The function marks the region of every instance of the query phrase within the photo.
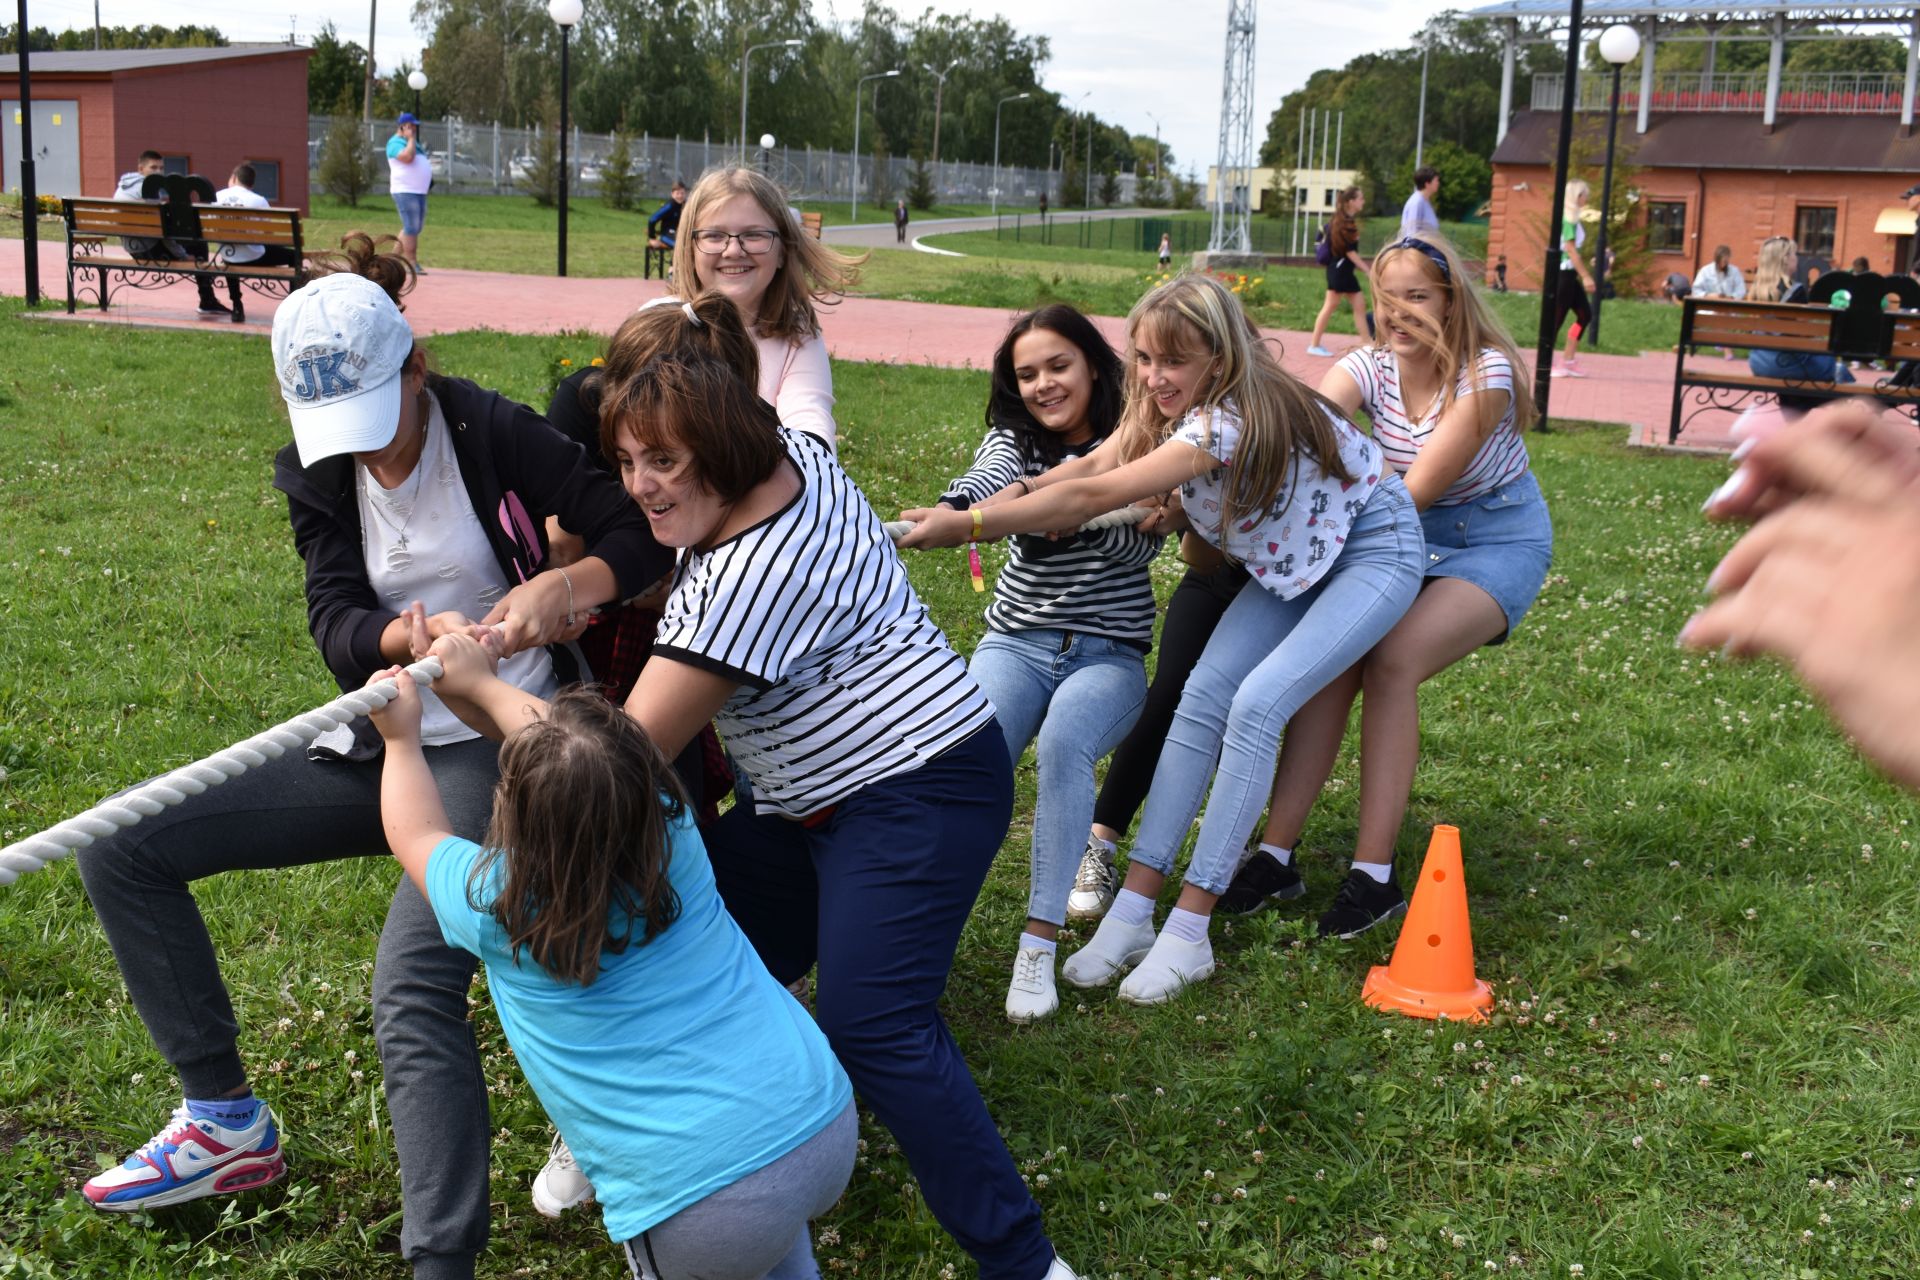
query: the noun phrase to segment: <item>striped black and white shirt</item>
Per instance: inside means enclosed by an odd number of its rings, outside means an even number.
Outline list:
[[[1037,535],[1010,538],[1008,558],[996,582],[994,599],[984,614],[989,629],[1000,632],[1055,629],[1109,637],[1145,651],[1150,648],[1156,604],[1148,568],[1161,549],[1162,537],[1143,535],[1131,526],[1123,526],[1052,540]],[[967,473],[953,480],[941,502],[964,510],[1022,478],[1033,478],[1048,469],[1040,459],[1023,459],[1020,441],[1012,430],[998,426],[988,431]],[[1085,452],[1090,445],[1065,451],[1070,458]]]
[[[799,818],[835,804],[866,785],[919,768],[989,723],[994,710],[913,590],[897,551],[862,493],[816,436],[782,427],[783,442],[802,483],[799,494],[776,515],[705,551],[686,552],[658,628],[654,653],[720,674],[740,685],[721,710],[716,723],[735,760],[751,780],[759,813]]]

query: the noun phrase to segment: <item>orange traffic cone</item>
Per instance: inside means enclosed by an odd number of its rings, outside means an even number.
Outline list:
[[[1365,1004],[1424,1018],[1446,1017],[1468,1021],[1485,1021],[1494,999],[1489,985],[1476,979],[1459,834],[1455,826],[1436,825],[1390,965],[1372,967],[1362,990]]]

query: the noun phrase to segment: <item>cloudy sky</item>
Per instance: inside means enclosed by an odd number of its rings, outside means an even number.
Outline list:
[[[1043,82],[1070,100],[1090,92],[1086,105],[1105,119],[1123,122],[1139,133],[1153,133],[1148,111],[1160,116],[1164,138],[1181,168],[1210,163],[1217,150],[1226,0],[982,0],[974,4],[932,0],[942,12],[1005,13],[1019,31],[1049,35],[1054,53]],[[1363,51],[1405,46],[1422,23],[1445,5],[1417,0],[1261,0],[1256,41],[1255,146],[1259,146],[1268,112],[1318,67],[1337,66]],[[211,23],[233,40],[280,40],[293,29],[304,41],[329,17],[352,39],[365,40],[370,6],[350,0],[290,0],[282,7],[269,0],[98,0],[103,23]],[[376,60],[383,69],[418,53],[424,40],[410,21],[411,0],[377,0]],[[93,0],[29,0],[29,23],[57,30],[93,24]],[[822,18],[857,14],[860,0],[812,0]],[[895,0],[901,13],[918,12],[921,0]]]

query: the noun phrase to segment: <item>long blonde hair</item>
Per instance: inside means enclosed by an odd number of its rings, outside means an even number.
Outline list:
[[[1152,451],[1169,438],[1176,423],[1163,415],[1138,374],[1138,352],[1143,341],[1157,351],[1207,362],[1207,377],[1187,412],[1202,412],[1211,432],[1215,413],[1229,400],[1241,423],[1239,445],[1226,476],[1220,519],[1223,532],[1277,503],[1285,486],[1297,484],[1303,456],[1328,475],[1350,483],[1356,479],[1341,460],[1334,422],[1345,417],[1335,405],[1286,371],[1250,320],[1236,297],[1218,280],[1205,274],[1185,274],[1152,290],[1134,306],[1128,317],[1128,401],[1115,434],[1122,461],[1131,461]]]
[[[1797,253],[1797,245],[1790,237],[1771,237],[1761,243],[1750,296],[1757,300],[1772,302],[1782,300],[1794,288],[1787,263],[1790,256]]]
[[[1444,238],[1431,234],[1390,244],[1376,255],[1373,263],[1374,301],[1381,320],[1374,345],[1385,348],[1388,322],[1415,337],[1439,372],[1441,381],[1439,408],[1443,413],[1456,400],[1463,373],[1471,394],[1484,390],[1484,375],[1479,363],[1484,350],[1498,350],[1510,363],[1515,430],[1525,431],[1535,422],[1535,407],[1518,346],[1466,276],[1466,269],[1456,250]],[[1437,327],[1424,313],[1401,303],[1378,287],[1382,272],[1388,265],[1403,262],[1414,264],[1428,287],[1444,294],[1449,302]]]
[[[712,170],[701,177],[687,198],[676,243],[671,292],[689,300],[703,289],[695,263],[699,252],[694,243],[696,233],[717,207],[738,195],[751,196],[781,238],[783,261],[760,304],[759,314],[747,319],[758,336],[802,341],[820,334],[816,305],[834,305],[858,280],[858,267],[867,256],[852,257],[837,252],[804,233],[785,196],[772,181],[753,169],[736,166]]]

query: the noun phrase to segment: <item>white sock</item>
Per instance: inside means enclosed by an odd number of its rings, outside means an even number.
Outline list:
[[[1106,916],[1119,924],[1133,926],[1152,921],[1154,900],[1123,887],[1118,892]]]
[[[1207,941],[1210,917],[1176,907],[1170,912],[1162,931],[1190,944]]]
[[[1365,874],[1378,883],[1384,885],[1391,879],[1393,866],[1392,862],[1384,863],[1372,863],[1356,861],[1352,864],[1352,869]]]
[[[1282,866],[1289,866],[1294,852],[1290,849],[1263,842],[1259,846],[1259,851],[1271,857]]]
[[[1043,951],[1050,955],[1057,953],[1057,944],[1055,939],[1047,938],[1023,932],[1019,945],[1019,950],[1036,950]]]
[[[1116,842],[1090,834],[1088,842],[1090,847],[1096,848],[1107,855],[1110,859],[1116,850]]]

